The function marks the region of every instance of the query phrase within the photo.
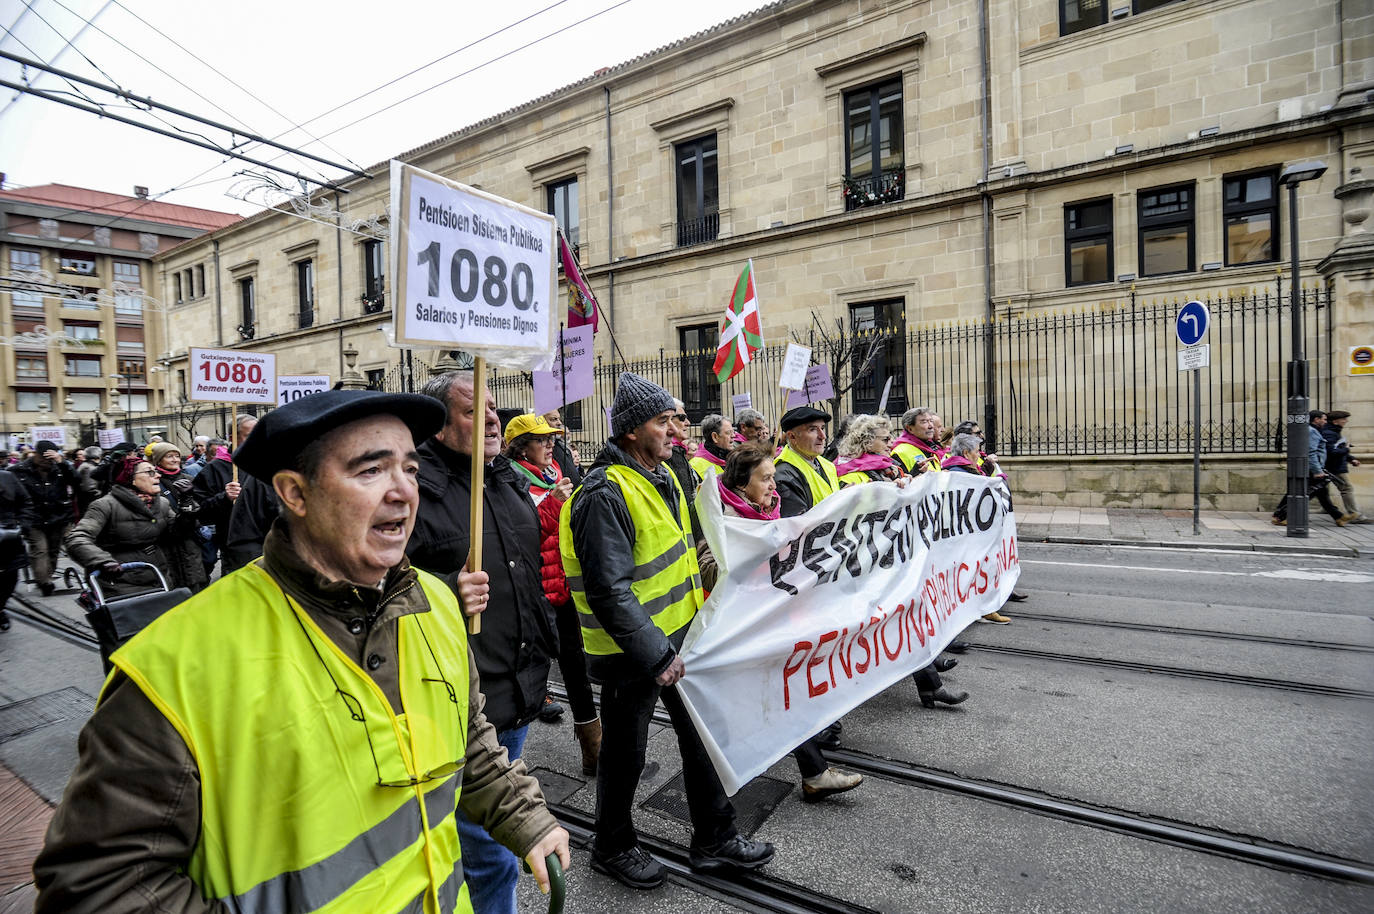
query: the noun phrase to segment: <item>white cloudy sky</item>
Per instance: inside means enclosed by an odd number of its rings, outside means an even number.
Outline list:
[[[699,0],[670,4],[660,0],[507,0],[503,2],[392,0],[377,2],[310,3],[293,0],[0,0],[0,51],[33,59],[291,145],[330,159],[365,167],[613,65],[766,4],[766,0]],[[160,136],[0,87],[0,165],[7,187],[62,183],[127,194],[142,184],[165,201],[247,214],[257,207],[226,196],[236,173],[252,166]],[[65,80],[28,70],[28,82],[88,105]],[[113,112],[148,122],[150,115],[95,89],[82,89]],[[0,59],[0,79],[22,83],[25,70],[12,60]],[[338,171],[295,159],[296,172],[335,177]],[[274,149],[244,148],[257,158],[275,159]],[[205,136],[222,143],[226,134],[206,128]],[[413,75],[404,74],[451,54]],[[291,168],[291,157],[275,162]]]

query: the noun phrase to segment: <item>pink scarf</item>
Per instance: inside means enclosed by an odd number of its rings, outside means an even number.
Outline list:
[[[769,512],[763,512],[745,498],[734,491],[722,485],[717,485],[723,503],[737,512],[740,517],[756,520],[777,520],[780,516],[780,500],[775,498],[775,503]]]
[[[900,444],[909,444],[915,447],[924,454],[928,456],[937,456],[941,454],[941,450],[936,445],[913,436],[908,432],[904,430],[892,443],[893,450]]]
[[[697,450],[693,456],[703,458],[718,466],[724,467],[726,462],[725,460],[718,457],[708,451],[704,443],[699,445]]]
[[[887,470],[896,464],[889,455],[875,454],[866,454],[836,464],[836,472],[839,477],[855,472],[874,470]]]

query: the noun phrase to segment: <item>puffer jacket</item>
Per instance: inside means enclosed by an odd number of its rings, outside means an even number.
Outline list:
[[[49,467],[43,473],[36,469],[33,462],[37,457],[31,457],[11,467],[11,471],[29,492],[35,517],[34,527],[59,528],[75,520],[73,501],[79,484],[69,464],[63,461]]]
[[[204,572],[198,543],[177,535],[174,529],[175,514],[163,496],[154,496],[151,506],[145,504],[135,491],[124,485],[116,485],[110,493],[92,502],[83,518],[66,535],[64,543],[69,555],[88,572],[108,562],[145,562],[159,568],[170,587],[184,586],[196,589],[204,586]],[[135,570],[124,574],[114,581],[107,578],[102,586],[107,596],[126,594],[159,586],[155,576],[145,571]]]
[[[553,491],[532,482],[528,488],[529,495],[537,507],[540,526],[541,581],[545,595],[551,605],[557,609],[571,600],[559,550],[559,518],[563,502]],[[538,475],[537,467],[517,460],[514,465],[518,476],[520,466],[533,476]],[[565,476],[557,460],[552,463],[552,476],[556,479]]]

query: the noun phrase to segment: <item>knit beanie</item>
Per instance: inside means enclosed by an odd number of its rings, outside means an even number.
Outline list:
[[[645,422],[666,410],[675,409],[674,399],[668,391],[645,378],[630,372],[623,372],[620,377],[611,410],[612,438],[618,438],[633,431]]]
[[[60,449],[54,442],[45,439],[37,442],[35,446],[35,450],[38,454],[42,454],[48,451],[55,451]]]
[[[153,443],[149,450],[148,459],[155,467],[159,466],[163,458],[170,452],[175,452],[180,456],[180,449],[174,444],[165,441]]]

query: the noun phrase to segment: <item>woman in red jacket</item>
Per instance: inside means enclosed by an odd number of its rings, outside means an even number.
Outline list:
[[[579,619],[568,589],[559,548],[559,514],[574,487],[553,458],[555,436],[564,432],[549,425],[539,416],[527,414],[513,417],[505,428],[506,454],[516,471],[528,484],[528,490],[538,509],[541,531],[541,575],[544,592],[554,611],[559,637],[559,664],[573,713],[575,735],[581,747],[583,772],[587,775],[595,774],[601,739],[601,725],[587,673]]]

